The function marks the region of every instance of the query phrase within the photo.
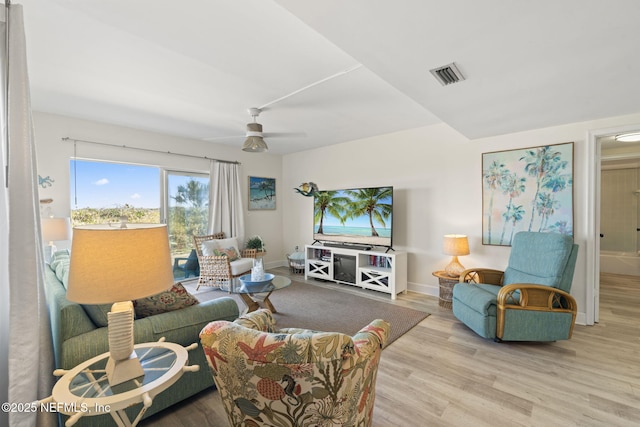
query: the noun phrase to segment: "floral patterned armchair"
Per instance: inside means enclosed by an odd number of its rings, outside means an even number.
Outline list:
[[[374,320],[352,337],[339,333],[331,333],[289,328],[277,330],[271,312],[263,308],[241,317],[234,322],[216,321],[209,323],[201,332],[200,339],[231,426],[313,426],[320,425],[343,426],[371,426],[374,403],[376,375],[381,351],[388,339],[390,327],[386,320]]]

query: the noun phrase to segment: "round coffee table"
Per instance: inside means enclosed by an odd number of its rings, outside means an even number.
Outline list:
[[[257,301],[262,301],[272,313],[276,313],[277,311],[271,302],[269,298],[272,292],[285,288],[291,285],[291,281],[288,277],[282,276],[275,276],[269,284],[257,287],[247,287],[237,278],[231,279],[228,286],[223,285],[221,289],[227,292],[240,295],[247,307],[247,312],[251,312],[261,308]],[[265,296],[257,294],[266,294]]]

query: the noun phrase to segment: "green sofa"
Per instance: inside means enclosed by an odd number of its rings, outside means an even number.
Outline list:
[[[51,263],[45,267],[45,291],[51,325],[56,368],[69,369],[84,361],[97,355],[108,351],[106,319],[103,306],[85,306],[67,300],[65,286],[68,276],[69,256],[67,251],[58,251],[52,258]],[[199,342],[199,333],[210,321],[221,320],[232,321],[239,317],[238,305],[232,298],[222,297],[183,308],[134,320],[134,334],[136,343],[156,341],[163,337],[169,342],[177,343],[185,346]],[[153,404],[145,414],[145,418],[214,385],[203,351],[200,347],[189,352],[189,364],[201,366],[199,372],[187,373],[166,391],[155,397]],[[112,426],[117,425],[109,415],[80,418],[76,426]],[[139,412],[140,404],[126,410],[130,418]]]

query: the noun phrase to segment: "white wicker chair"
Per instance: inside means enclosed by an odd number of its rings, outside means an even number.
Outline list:
[[[221,287],[228,286],[231,279],[251,272],[251,267],[247,270],[239,272],[233,273],[232,263],[227,256],[219,256],[203,255],[202,246],[203,242],[216,239],[225,239],[225,232],[215,233],[215,234],[200,236],[193,236],[195,248],[200,266],[200,274],[196,291],[201,286]],[[241,258],[256,258],[257,249],[245,249],[241,251]]]

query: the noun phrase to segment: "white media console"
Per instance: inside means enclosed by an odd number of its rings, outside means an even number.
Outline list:
[[[305,245],[305,279],[312,278],[326,280],[372,290],[389,293],[392,299],[396,299],[398,293],[407,293],[407,254],[403,252],[379,252],[339,247],[315,245]]]

